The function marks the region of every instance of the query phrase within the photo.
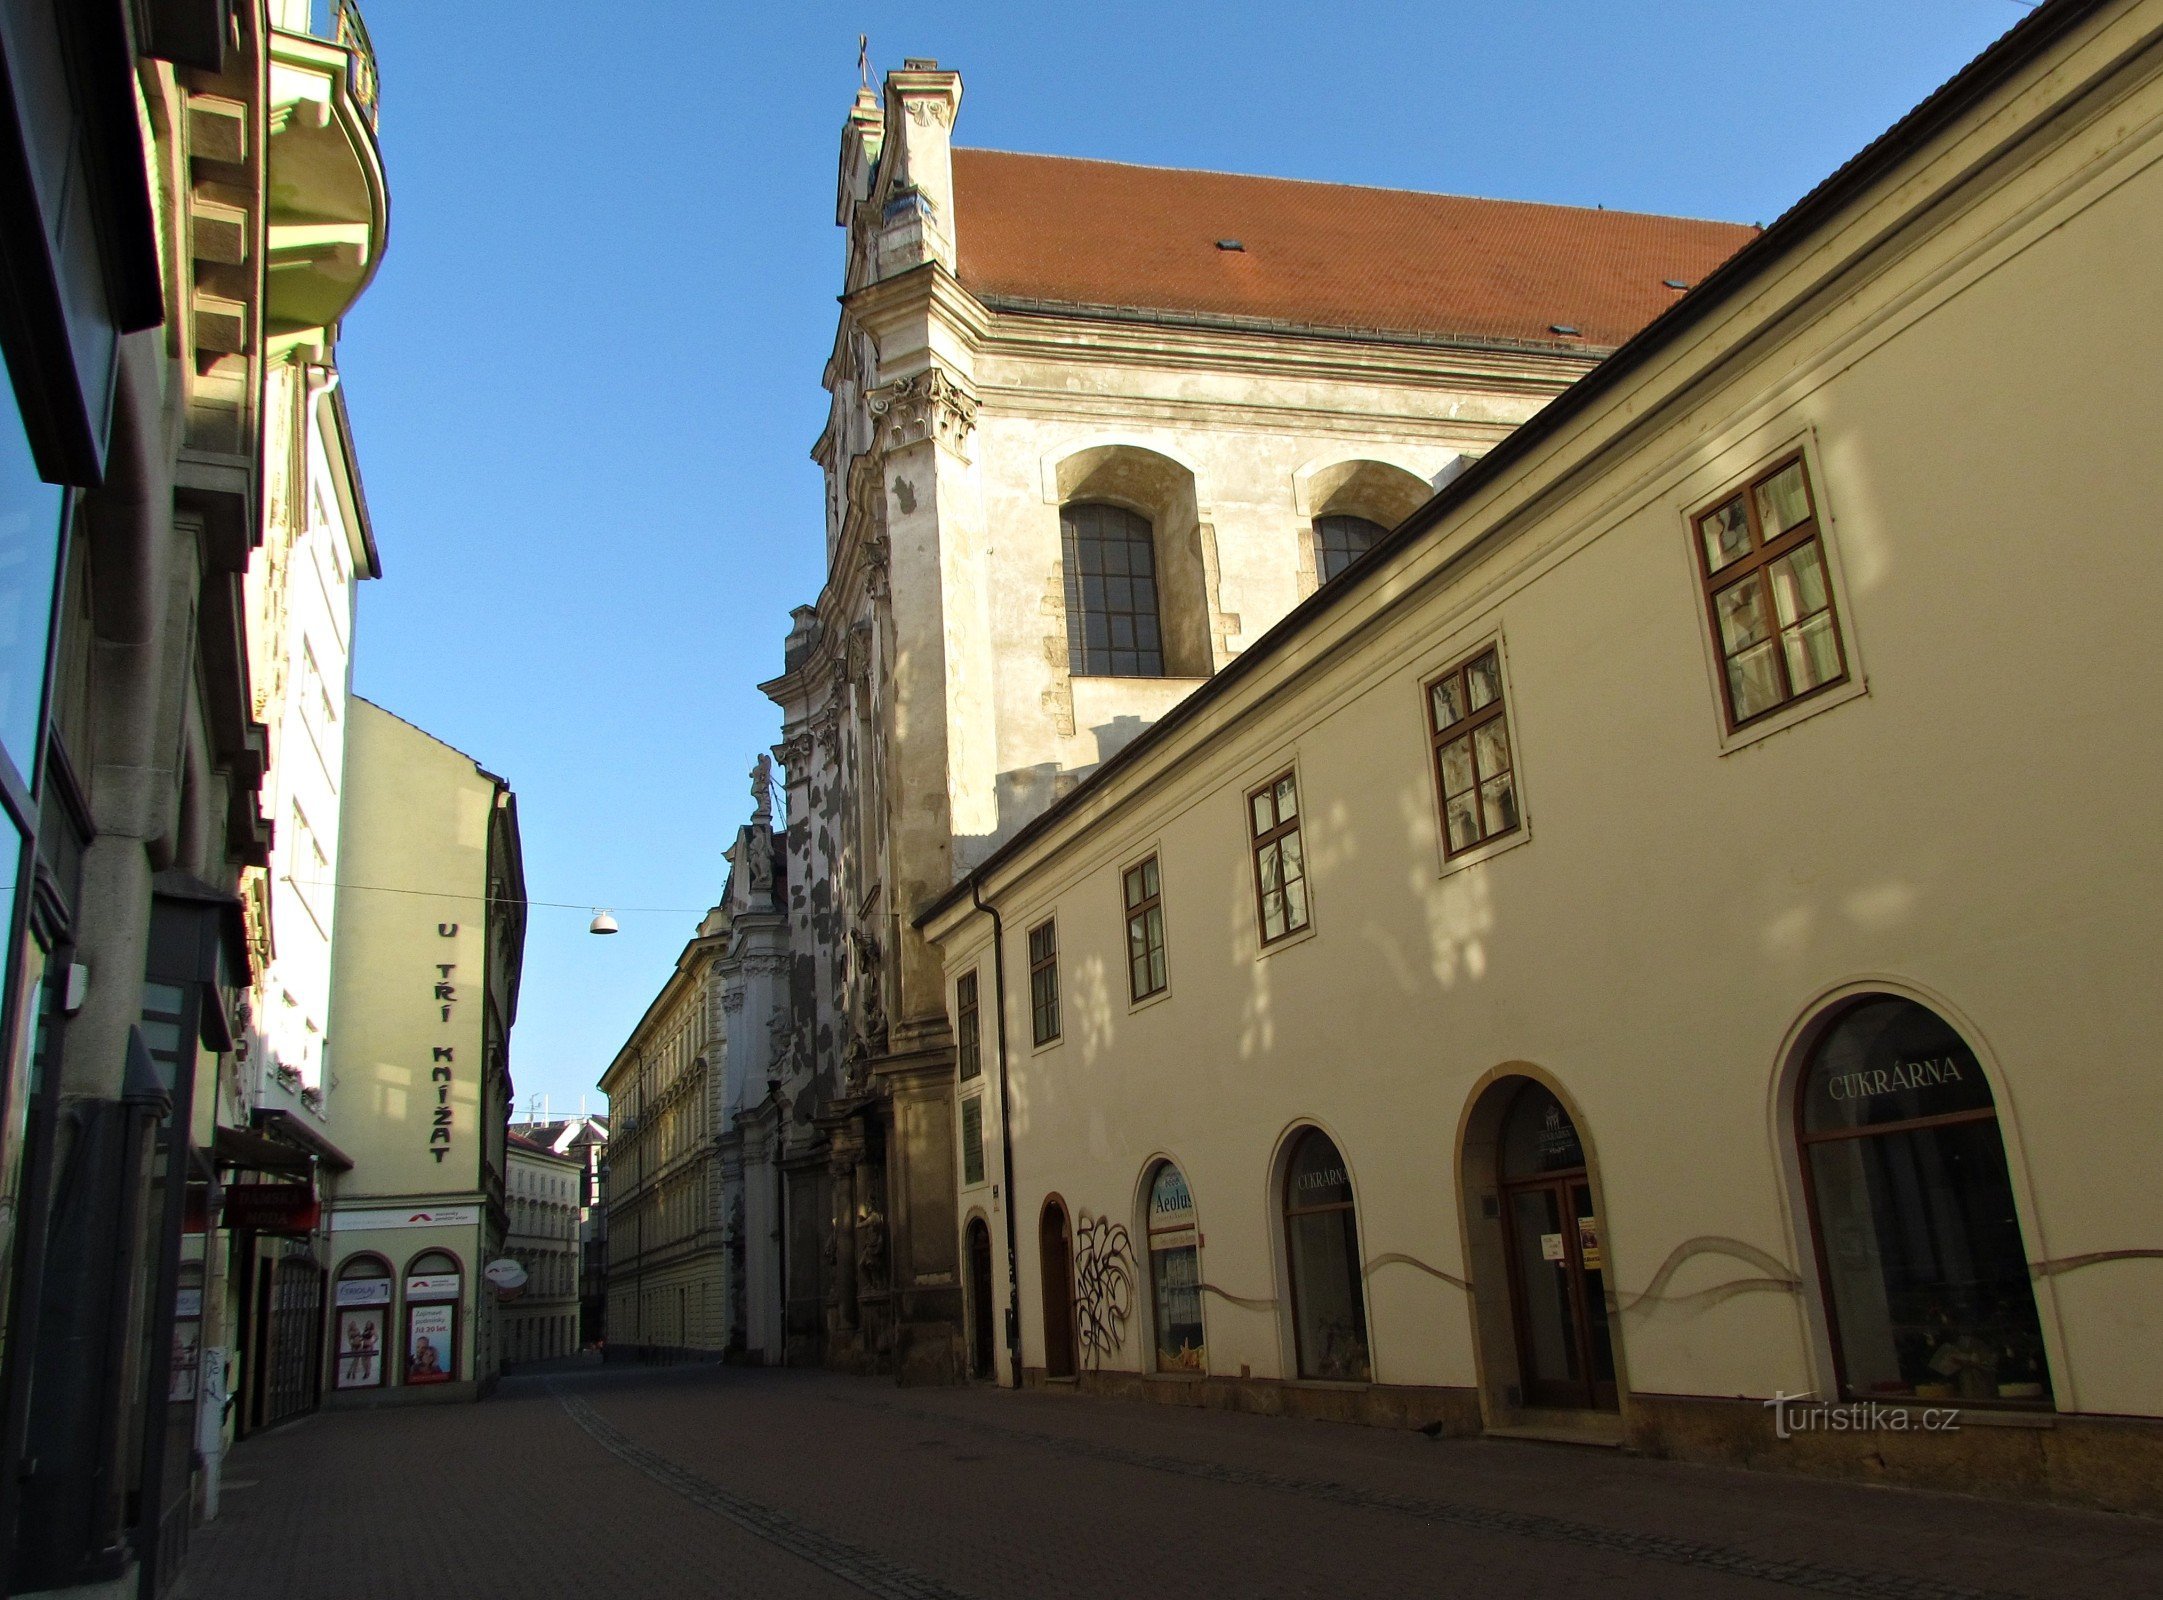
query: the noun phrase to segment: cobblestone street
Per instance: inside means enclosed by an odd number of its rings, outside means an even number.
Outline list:
[[[1923,1600],[1976,1596],[2127,1597],[2163,1594],[2163,1526],[2149,1520],[1638,1460],[1604,1451],[1501,1441],[1434,1441],[1412,1433],[984,1389],[912,1390],[823,1374],[700,1368],[584,1370],[511,1378],[484,1404],[318,1416],[244,1445],[227,1460],[224,1514],[197,1534],[184,1591],[200,1600],[574,1600],[717,1596],[1069,1597],[1170,1593],[1198,1597],[1478,1594],[1493,1596],[1774,1596],[1783,1592]]]

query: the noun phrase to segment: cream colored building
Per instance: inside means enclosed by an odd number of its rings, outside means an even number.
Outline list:
[[[341,848],[348,888],[338,902],[331,1025],[340,1045],[329,1132],[353,1163],[330,1206],[331,1302],[326,1353],[327,1401],[346,1404],[474,1398],[488,1390],[498,1373],[500,1311],[481,1274],[503,1251],[509,1221],[505,1191],[506,1133],[511,1090],[508,1037],[515,1022],[526,913],[516,805],[509,785],[461,752],[362,698],[350,705]]]
[[[559,1154],[513,1127],[507,1138],[506,1207],[508,1221],[505,1254],[526,1269],[524,1288],[497,1312],[502,1366],[574,1355],[580,1348],[579,1282],[582,1164],[576,1155]]]
[[[952,1196],[955,1058],[937,958],[912,925],[916,911],[1245,652],[1332,573],[1547,403],[1751,235],[1728,225],[954,148],[962,80],[934,62],[912,61],[858,98],[842,133],[835,213],[846,234],[841,317],[825,375],[831,416],[813,452],[826,477],[826,586],[788,634],[783,675],[764,686],[782,709],[790,861],[791,1010],[758,1045],[793,1117],[780,1139],[789,1283],[750,1291],[787,1297],[791,1356],[937,1377],[961,1370],[963,1305]]]
[[[601,1173],[607,1256],[606,1348],[610,1357],[721,1355],[729,1344],[727,1230],[716,1138],[721,1125],[724,1027],[714,961],[727,944],[727,916],[718,906],[703,921],[678,958],[675,970],[599,1081],[610,1102],[609,1141]]]
[[[2163,310],[2152,280],[2163,241],[2163,4],[2042,10],[1400,526],[1371,560],[1279,626],[938,899],[927,915],[963,1056],[957,1232],[981,1349],[1006,1379],[1062,1377],[1157,1398],[1632,1445],[1641,1451],[2163,1509],[2163,1205],[2156,1196],[2159,838],[2156,498]],[[1022,1372],[996,1345],[1012,1241]],[[1798,1395],[1879,1405],[1866,1430],[1847,1433]]]

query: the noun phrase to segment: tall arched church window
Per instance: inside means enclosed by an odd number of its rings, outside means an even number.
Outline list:
[[[1302,1134],[1288,1164],[1284,1196],[1287,1257],[1299,1374],[1303,1377],[1364,1382],[1370,1377],[1358,1232],[1349,1174],[1335,1144],[1317,1129]]]
[[[1174,1164],[1165,1161],[1157,1166],[1150,1184],[1146,1220],[1157,1371],[1171,1373],[1199,1373],[1207,1371],[1198,1256],[1200,1240],[1193,1199],[1182,1173]]]
[[[1820,1268],[1840,1380],[1847,1395],[2047,1404],[2052,1388],[1992,1092],[1973,1053],[1945,1021],[1919,1004],[1893,996],[1873,996],[1847,1009],[1822,1037],[1801,1080],[1798,1123]]]
[[[1162,676],[1164,672],[1153,529],[1147,517],[1107,503],[1081,502],[1062,507],[1063,560],[1070,671],[1075,676]]]
[[[1322,582],[1326,583],[1340,574],[1360,556],[1366,553],[1387,531],[1381,524],[1362,517],[1338,514],[1318,517],[1314,522],[1316,569]]]

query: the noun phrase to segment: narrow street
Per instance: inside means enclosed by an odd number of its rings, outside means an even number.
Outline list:
[[[1212,1597],[1474,1594],[1484,1596],[1774,1596],[1784,1592],[1930,1600],[1988,1596],[2123,1597],[2163,1593],[2163,1525],[2143,1519],[1640,1460],[1609,1452],[1501,1441],[1436,1441],[1408,1433],[982,1388],[924,1391],[823,1374],[702,1367],[571,1370],[511,1378],[484,1404],[321,1415],[243,1445],[227,1459],[223,1514],[196,1534],[184,1592],[201,1600],[563,1600],[725,1596],[1059,1597],[1160,1594]]]

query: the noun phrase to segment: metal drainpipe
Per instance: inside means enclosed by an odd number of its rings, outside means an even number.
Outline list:
[[[989,916],[993,925],[996,1022],[999,1086],[1000,1142],[1008,1268],[1009,1296],[1006,1318],[1006,1341],[1009,1358],[1011,1388],[1021,1388],[1021,1352],[1018,1279],[1018,1246],[1009,1101],[1006,996],[1003,955],[1003,920],[997,908],[983,901],[980,884],[971,879],[972,900],[977,910]]]

